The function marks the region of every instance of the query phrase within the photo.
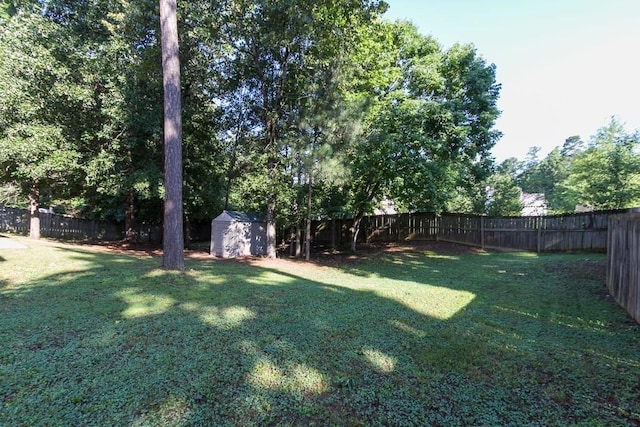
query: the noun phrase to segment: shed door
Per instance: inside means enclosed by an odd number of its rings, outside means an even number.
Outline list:
[[[215,256],[221,257],[225,257],[224,250],[224,238],[226,230],[228,227],[229,223],[225,221],[213,221],[211,241],[211,254]]]

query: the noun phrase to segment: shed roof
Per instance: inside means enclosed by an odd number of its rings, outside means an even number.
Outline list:
[[[214,220],[231,222],[232,221],[238,222],[261,223],[265,221],[262,216],[256,213],[249,212],[235,211],[229,211],[225,210],[218,216]]]

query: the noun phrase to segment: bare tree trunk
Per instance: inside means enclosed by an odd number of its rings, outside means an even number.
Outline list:
[[[292,212],[295,219],[295,225],[291,225],[290,232],[290,257],[300,257],[300,225],[299,227],[300,216],[298,200],[296,198],[292,205]]]
[[[29,237],[32,239],[40,239],[41,235],[40,228],[40,217],[39,213],[40,201],[40,195],[38,185],[34,184],[31,189],[28,196],[29,200],[30,223],[29,226]]]
[[[231,187],[231,183],[232,179],[230,175],[227,178],[227,182],[225,192],[225,198],[223,210],[228,210],[229,200],[229,196]]]
[[[184,236],[184,245],[186,248],[190,248],[191,243],[192,239],[191,226],[190,216],[186,213],[184,216],[184,226],[183,230]]]
[[[357,248],[357,239],[360,229],[361,222],[362,218],[362,216],[358,215],[353,219],[353,224],[351,230],[352,234],[351,249],[352,252],[356,252]]]
[[[300,223],[301,219],[299,219],[296,224],[296,235],[295,239],[296,243],[295,254],[296,257],[301,257],[302,255],[301,249],[302,247],[302,232]]]
[[[125,208],[125,240],[128,242],[134,242],[137,240],[137,236],[135,223],[134,208],[134,200],[135,196],[133,190],[130,190],[126,197]]]
[[[235,142],[232,148],[231,156],[231,160],[229,166],[227,170],[227,181],[225,191],[225,195],[224,210],[228,210],[230,190],[231,189],[234,173],[237,161],[237,147],[239,143],[240,139],[240,134],[242,130],[242,121],[240,121],[238,125],[238,129],[235,138]]]
[[[311,173],[309,176],[308,190],[307,209],[307,215],[305,241],[305,260],[310,262],[311,240],[312,202],[313,180]]]
[[[290,245],[289,256],[292,257],[294,256],[295,250],[295,244],[296,246],[295,239],[295,227],[292,226],[290,229]]]
[[[303,241],[302,232],[302,228],[301,224],[303,220],[303,215],[300,211],[300,207],[304,204],[304,199],[300,200],[300,193],[297,194],[295,204],[296,208],[295,213],[296,222],[295,229],[295,243],[296,241],[295,256],[298,258],[302,256],[302,247]],[[300,163],[299,155],[296,155],[297,171],[297,183],[302,183],[302,169]]]
[[[331,249],[335,251],[336,249],[336,220],[335,218],[331,218]]]
[[[174,270],[184,270],[183,210],[182,203],[182,133],[181,110],[180,69],[178,52],[177,7],[176,0],[160,0],[160,20],[162,43],[162,57],[164,100],[164,172],[165,192],[163,234],[163,265],[165,269]]]
[[[268,202],[267,208],[266,223],[266,233],[267,255],[268,258],[275,259],[276,257],[276,240],[275,217],[275,196],[270,196]]]
[[[276,199],[276,185],[278,161],[275,147],[277,142],[277,133],[275,121],[271,120],[267,120],[266,132],[267,142],[267,149],[270,152],[268,162],[268,175],[271,186],[267,199],[266,232],[267,258],[276,259],[276,226],[275,221]]]

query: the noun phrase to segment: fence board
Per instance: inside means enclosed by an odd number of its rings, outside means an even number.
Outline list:
[[[607,286],[611,295],[636,321],[640,323],[640,214],[633,213],[624,215],[616,215],[610,217],[607,237],[608,241],[607,262]]]

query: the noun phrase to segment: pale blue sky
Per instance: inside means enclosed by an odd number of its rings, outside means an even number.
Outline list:
[[[431,34],[446,48],[457,42],[474,44],[478,52],[487,62],[497,64],[497,81],[503,85],[498,107],[503,111],[495,126],[505,134],[492,151],[498,162],[510,157],[524,158],[529,147],[541,146],[543,156],[555,146],[561,146],[566,138],[573,135],[580,135],[585,141],[614,116],[624,123],[629,131],[640,128],[640,0],[386,0],[390,7],[386,18],[411,20],[424,34]]]

